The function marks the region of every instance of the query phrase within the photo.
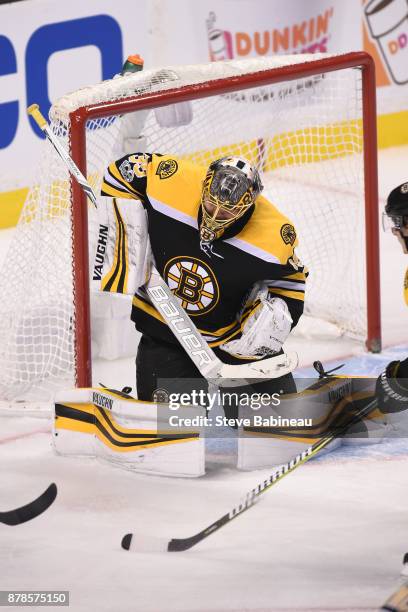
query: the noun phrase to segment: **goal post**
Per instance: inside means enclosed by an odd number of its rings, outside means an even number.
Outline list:
[[[62,97],[50,109],[51,128],[66,146],[79,169],[88,178],[98,196],[105,165],[126,152],[126,138],[137,144],[138,151],[170,153],[204,165],[229,152],[247,157],[262,171],[266,196],[292,219],[299,232],[300,254],[311,271],[305,309],[310,316],[329,321],[344,333],[360,339],[371,352],[381,350],[375,71],[372,58],[362,51],[338,55],[306,55],[265,57],[150,70],[106,81]],[[77,386],[84,387],[92,384],[91,321],[89,258],[95,243],[97,222],[80,187],[49,151],[39,172],[38,182],[28,195],[14,243],[45,238],[50,252],[38,255],[43,275],[39,288],[42,295],[32,315],[29,303],[9,313],[6,296],[25,280],[27,272],[19,261],[17,277],[0,300],[0,314],[6,313],[6,324],[0,322],[0,344],[4,337],[4,349],[0,349],[0,364],[6,364],[8,375],[0,393],[16,396],[47,385],[50,380],[57,386],[68,371]],[[188,109],[182,120],[168,121],[171,109],[184,107]],[[10,249],[11,261],[24,256],[18,245]],[[53,282],[59,285],[60,304],[53,293]],[[10,271],[4,270],[0,284],[6,286]]]
[[[366,52],[355,52],[316,60],[312,58],[299,64],[290,64],[223,78],[218,78],[159,92],[142,92],[137,98],[131,97],[113,101],[109,100],[96,104],[81,107],[70,113],[71,135],[71,155],[82,172],[86,173],[86,123],[91,120],[148,109],[167,104],[175,104],[209,96],[220,95],[243,90],[249,88],[275,84],[349,68],[361,69],[362,75],[362,114],[364,146],[364,197],[366,228],[366,246],[367,284],[366,288],[367,310],[367,332],[366,345],[369,351],[377,352],[381,350],[380,311],[380,294],[378,228],[378,198],[375,71],[373,59]],[[78,185],[72,180],[73,199],[75,203],[74,223],[79,229],[74,231],[75,249],[79,249],[76,264],[76,295],[81,297],[82,308],[81,325],[77,326],[76,340],[78,365],[78,386],[87,386],[91,380],[89,298],[88,276],[81,271],[87,269],[86,254],[82,248],[87,236],[87,206],[86,197]]]

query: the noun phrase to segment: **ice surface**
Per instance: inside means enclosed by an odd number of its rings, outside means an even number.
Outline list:
[[[105,466],[95,461],[56,457],[52,454],[49,434],[39,433],[29,438],[16,439],[0,445],[1,475],[1,510],[15,507],[32,499],[52,481],[57,483],[60,492],[54,504],[46,513],[29,523],[13,528],[1,525],[0,565],[3,589],[70,589],[73,611],[194,611],[308,609],[375,609],[397,584],[403,554],[408,546],[408,489],[407,485],[408,443],[400,440],[397,454],[387,443],[364,449],[341,449],[324,459],[310,462],[271,489],[258,504],[192,550],[182,553],[129,554],[119,547],[123,534],[133,531],[154,539],[190,536],[233,507],[244,493],[268,475],[267,471],[240,473],[219,463],[211,468],[205,477],[194,481],[143,476]],[[37,419],[2,418],[1,437],[18,434],[22,421],[36,429]]]

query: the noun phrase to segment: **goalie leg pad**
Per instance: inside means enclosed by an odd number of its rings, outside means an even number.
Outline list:
[[[238,442],[238,455],[237,468],[244,470],[270,468],[287,462],[296,455],[312,445],[328,432],[334,430],[339,419],[352,414],[352,410],[358,406],[358,402],[372,399],[375,380],[335,376],[316,381],[301,392],[279,396],[279,404],[257,407],[255,413],[253,408],[254,404],[247,406],[240,405],[239,417],[249,419],[252,425],[240,427]],[[384,435],[384,419],[380,412],[375,412],[361,424],[363,429],[354,429],[349,433],[333,440],[321,453],[330,452],[342,444],[358,444],[377,443]]]
[[[187,428],[172,426],[169,417],[172,413],[167,405],[137,400],[123,393],[103,388],[79,389],[60,393],[56,399],[53,443],[55,452],[61,455],[92,456],[121,468],[147,474],[183,477],[196,477],[205,474],[205,451],[204,440],[199,427]],[[199,407],[181,406],[177,412],[178,422],[184,418],[205,417],[205,410]]]

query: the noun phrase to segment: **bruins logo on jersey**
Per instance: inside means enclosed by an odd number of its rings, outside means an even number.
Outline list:
[[[173,292],[181,301],[183,307],[190,316],[205,314],[212,310],[218,302],[219,298],[219,287],[215,276],[208,264],[198,259],[186,256],[177,256],[168,261],[164,270],[164,277],[167,283]]]
[[[166,179],[170,177],[175,174],[178,169],[178,165],[176,161],[177,160],[169,159],[168,160],[164,160],[160,162],[158,166],[156,171],[156,175],[159,175],[160,179]]]
[[[285,223],[281,228],[280,233],[283,240],[285,244],[289,244],[293,246],[294,243],[296,239],[296,232],[294,226],[290,224]]]

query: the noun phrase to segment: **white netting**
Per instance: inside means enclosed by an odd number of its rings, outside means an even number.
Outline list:
[[[87,175],[97,194],[105,166],[132,145],[140,150],[185,156],[203,165],[230,152],[247,157],[260,168],[265,184],[264,194],[292,219],[297,227],[301,244],[299,254],[310,269],[306,306],[308,313],[336,324],[344,332],[364,339],[367,331],[367,312],[365,296],[365,230],[363,184],[362,97],[361,70],[347,69],[306,77],[280,83],[219,95],[198,98],[172,112],[163,100],[159,108],[87,121],[86,133]],[[70,184],[67,170],[52,148],[45,143],[37,184],[30,192],[1,276],[0,319],[0,398],[31,397],[49,397],[55,388],[74,383],[75,359],[74,335],[75,315],[73,293]],[[50,109],[51,127],[68,149],[70,144],[69,113],[79,107],[132,97],[136,102],[140,94],[188,86],[316,59],[321,57],[300,55],[169,68],[159,71],[147,71],[101,83],[62,98]],[[96,219],[90,209],[90,253],[94,243]],[[189,117],[186,125],[168,117]]]

